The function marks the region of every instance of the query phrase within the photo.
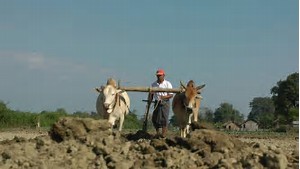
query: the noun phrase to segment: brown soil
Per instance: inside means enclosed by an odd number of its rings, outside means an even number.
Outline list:
[[[276,139],[270,138],[259,139],[251,138],[236,138],[217,131],[206,129],[196,129],[186,138],[181,138],[175,135],[170,135],[166,138],[155,138],[154,135],[140,131],[128,134],[116,132],[111,132],[109,125],[106,121],[100,120],[73,118],[63,118],[54,125],[48,133],[35,131],[16,131],[10,132],[4,131],[0,132],[0,168],[94,168],[104,169],[109,168],[125,169],[134,168],[226,168],[299,168],[299,161],[298,140],[291,138]]]

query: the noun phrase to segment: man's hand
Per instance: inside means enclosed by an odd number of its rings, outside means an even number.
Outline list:
[[[169,99],[173,97],[173,94],[169,94],[165,96],[159,96],[159,100],[164,100]]]

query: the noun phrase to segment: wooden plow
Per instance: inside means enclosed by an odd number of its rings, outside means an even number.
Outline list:
[[[149,94],[155,92],[163,92],[176,93],[180,93],[184,91],[184,88],[173,89],[169,89],[153,87],[122,87],[119,85],[118,89],[130,92],[148,92]],[[142,100],[145,102],[147,102],[146,109],[144,115],[143,128],[141,129],[145,132],[147,132],[148,120],[149,112],[151,104],[151,101],[147,100]]]
[[[181,87],[179,88],[166,89],[166,88],[149,87],[124,87],[120,85],[120,80],[118,83],[118,89],[126,91],[135,92],[149,92],[147,93],[154,92],[163,92],[176,93],[180,93],[185,91],[185,86],[181,80],[180,83]],[[205,84],[204,84],[200,86],[199,90],[203,88],[204,86],[205,88]],[[201,92],[197,93],[200,94],[200,93]]]

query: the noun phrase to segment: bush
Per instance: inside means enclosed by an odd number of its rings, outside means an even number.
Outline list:
[[[138,119],[136,114],[134,113],[129,113],[129,114],[125,116],[125,118],[123,126],[124,129],[140,129],[142,128],[142,124],[141,123]]]
[[[50,112],[44,111],[40,113],[40,122],[42,127],[47,127],[52,126],[55,122],[59,120],[60,117],[63,117],[68,116],[66,112]]]
[[[280,126],[273,131],[275,132],[282,132],[286,133],[288,131],[288,127],[286,126]]]

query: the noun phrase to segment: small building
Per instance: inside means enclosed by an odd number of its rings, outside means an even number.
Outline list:
[[[255,121],[251,120],[249,120],[245,121],[245,122],[241,124],[241,130],[246,131],[257,131],[258,129],[258,125]]]
[[[229,121],[229,122],[223,124],[223,128],[226,130],[231,130],[236,131],[240,130],[240,127],[238,125],[233,122]]]
[[[294,128],[299,128],[299,121],[293,121],[292,124]]]

